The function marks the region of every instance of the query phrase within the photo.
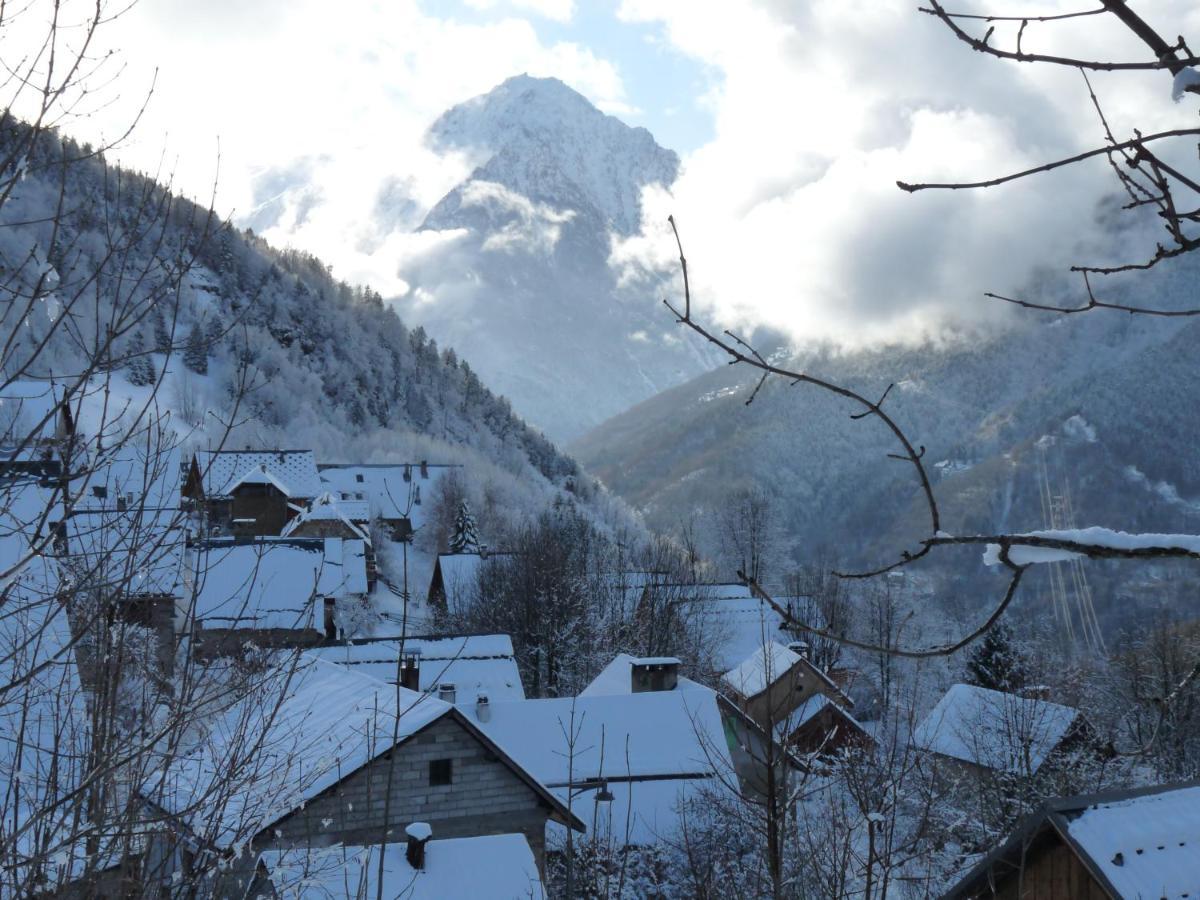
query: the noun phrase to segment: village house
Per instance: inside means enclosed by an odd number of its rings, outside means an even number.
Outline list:
[[[185,596],[192,602],[185,620],[202,655],[235,651],[245,643],[279,647],[307,646],[340,637],[339,604],[362,604],[368,589],[366,542],[359,540],[344,540],[336,538],[262,538],[251,541],[223,538],[195,542],[191,547],[195,568],[184,570],[189,580]]]
[[[582,831],[585,825],[490,733],[482,730],[456,707],[302,653],[298,667],[272,673],[241,702],[228,709],[195,746],[172,760],[162,774],[140,788],[150,819],[170,824],[154,840],[142,860],[142,879],[160,884],[214,870],[210,864],[219,858],[228,873],[221,884],[204,888],[212,896],[243,896],[256,875],[261,854],[275,850],[293,861],[314,849],[405,842],[407,825],[423,821],[442,839],[507,834],[522,835],[541,869],[547,821]],[[263,705],[270,704],[273,714],[265,717]]]
[[[485,716],[489,704],[526,699],[510,636],[506,634],[474,634],[466,635],[413,636],[402,639],[376,638],[348,640],[316,648],[311,652],[328,661],[343,665],[389,683],[398,683],[407,688],[435,695],[447,702],[460,706],[477,717]]]
[[[1091,728],[1076,709],[1045,700],[996,691],[972,685],[957,684],[952,686],[914,731],[912,739],[914,747],[933,755],[945,765],[976,775],[995,773],[1031,778],[1050,760],[1073,749],[1089,745],[1092,738]]]
[[[324,493],[312,450],[241,451],[196,451],[189,463],[181,495],[202,513],[208,535],[279,536],[290,520],[305,511],[314,499]]]
[[[352,464],[323,464],[319,467],[321,481],[338,500],[364,501],[368,504],[370,519],[379,521],[389,532],[393,540],[405,541],[428,523],[428,513],[440,482],[462,471],[461,465],[435,464],[423,461],[372,465]]]
[[[1022,821],[1007,840],[975,865],[963,879],[943,895],[945,900],[984,900],[990,898],[1033,900],[1120,900],[1124,898],[1189,898],[1200,893],[1200,781],[1189,782],[1054,800]]]
[[[0,457],[9,465],[60,457],[59,451],[64,443],[76,432],[76,412],[67,400],[63,386],[51,381],[13,380],[0,389]]]
[[[481,576],[488,560],[510,557],[511,553],[482,551],[477,553],[439,554],[435,560],[427,596],[428,608],[444,612],[461,610],[469,606],[475,598]]]
[[[769,640],[753,651],[736,666],[723,675],[721,681],[742,711],[778,740],[797,753],[826,755],[851,746],[865,746],[871,742],[870,735],[849,711],[855,705],[831,677],[796,650]]]

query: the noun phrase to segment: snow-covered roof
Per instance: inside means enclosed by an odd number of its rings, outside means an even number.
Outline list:
[[[366,523],[370,518],[366,501],[346,501],[337,499],[332,493],[326,491],[312,501],[310,505],[286,524],[281,535],[285,537],[294,533],[304,524],[310,522],[340,522],[352,533],[369,542],[369,529],[360,523]]]
[[[257,484],[274,486],[283,496],[291,497],[293,492],[283,481],[269,470],[267,464],[263,463],[245,470],[225,487],[225,493],[231,494],[243,485]]]
[[[1074,815],[1064,811],[1069,836],[1086,854],[1122,897],[1184,897],[1200,885],[1200,784],[1193,784],[1138,796],[1093,802]]]
[[[266,474],[291,498],[314,498],[324,492],[312,450],[238,451],[231,450],[213,451],[196,451],[195,461],[202,479],[202,487],[206,497],[227,497],[238,484],[260,479]]]
[[[579,693],[581,697],[632,694],[632,665],[646,661],[642,658],[636,658],[628,654],[620,653]],[[708,689],[685,677],[681,676],[677,679],[676,690]]]
[[[679,840],[679,826],[689,815],[687,804],[712,801],[715,795],[725,795],[728,802],[737,803],[737,798],[729,795],[730,780],[709,777],[647,780],[614,780],[602,785],[555,789],[555,793],[565,802],[567,793],[571,793],[572,811],[585,823],[589,834],[601,841],[612,841],[616,846],[653,844]],[[548,833],[561,841],[567,830],[557,823],[549,823]],[[602,798],[601,789],[611,795],[611,800]]]
[[[120,506],[127,508],[136,507],[146,515],[177,513],[180,507],[180,463],[182,456],[178,447],[146,447],[130,443],[111,453],[103,452],[92,455],[100,458],[79,460],[74,465],[75,470],[87,473],[71,480],[69,489],[76,510],[116,509]]]
[[[461,554],[438,554],[437,565],[441,571],[447,606],[451,611],[463,608],[472,601],[478,581],[478,573],[485,563],[493,555],[484,556],[477,553],[465,553]]]
[[[720,766],[732,770],[731,758],[715,695],[711,691],[691,690],[616,695],[595,695],[492,704],[490,721],[479,725],[537,778],[552,787],[607,777],[709,775]],[[574,760],[569,759],[567,733],[573,727],[576,734]]]
[[[203,737],[140,790],[143,795],[222,848],[243,842],[390,748],[393,733],[402,741],[453,709],[430,695],[409,691],[303,653],[293,670],[288,665],[262,674],[260,683],[248,685],[238,701],[208,724]]]
[[[751,698],[761,693],[800,662],[802,658],[799,654],[774,641],[767,641],[756,648],[736,666],[722,676],[722,683],[734,690],[742,697]]]
[[[921,749],[991,769],[1016,773],[1035,772],[1068,734],[1080,715],[1075,709],[1048,701],[1027,698],[966,684],[953,685],[913,733],[913,744]]]
[[[328,488],[353,497],[362,492],[370,505],[371,516],[389,520],[397,520],[407,516],[415,530],[425,525],[436,487],[443,478],[455,471],[461,471],[461,466],[426,463],[424,476],[419,462],[373,465],[341,465],[321,464],[320,478]]]
[[[363,541],[328,538],[266,538],[246,543],[228,539],[207,541],[196,546],[195,619],[210,628],[311,628],[319,626],[314,597],[343,597],[366,592],[366,549]]]
[[[694,586],[689,589],[688,599],[679,602],[679,608],[700,641],[705,645],[715,648],[717,666],[720,671],[727,671],[738,665],[766,642],[787,636],[781,628],[783,620],[773,608],[750,594],[748,587],[736,584]]]
[[[24,380],[17,380],[0,387],[0,446],[8,447],[25,443],[32,436],[33,441],[55,439],[64,393],[61,386],[52,382]]]
[[[401,653],[419,656],[419,688],[423,691],[435,691],[439,684],[454,684],[457,705],[472,707],[480,694],[486,695],[492,703],[517,700],[523,700],[525,696],[510,637],[504,634],[423,638],[406,638],[401,647],[401,641],[374,641],[359,644],[349,643],[312,650],[323,658],[369,674],[381,680],[394,683],[397,676],[397,664]]]
[[[379,895],[380,852],[383,856],[382,897],[410,900],[474,900],[485,897],[503,900],[541,900],[545,893],[531,848],[523,834],[503,834],[431,840],[425,845],[424,869],[415,871],[407,862],[404,842],[365,847],[335,845],[331,847],[262,852],[261,857],[280,900],[341,900],[348,897],[374,898]]]
[[[962,880],[945,894],[945,898],[966,898],[992,894],[996,887],[1003,888],[1002,879],[1018,874],[1039,835],[1053,833],[1079,857],[1090,874],[1100,884],[1105,896],[1134,898],[1183,897],[1194,895],[1200,882],[1200,780],[1178,784],[1162,785],[1052,800],[1044,808],[1023,819],[1008,839],[979,862]]]
[[[866,733],[866,729],[843,705],[836,702],[824,694],[816,693],[785,717],[775,723],[775,736],[781,742],[785,742],[799,729],[828,707],[833,710],[861,732]]]

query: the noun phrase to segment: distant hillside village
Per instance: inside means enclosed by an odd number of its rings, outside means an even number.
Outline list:
[[[11,382],[0,399],[8,430],[0,470],[4,481],[0,776],[5,785],[0,876],[4,897],[612,897],[733,896],[1185,897],[1200,888],[1200,783],[1055,799],[1073,771],[1103,771],[1115,755],[1083,713],[1038,686],[1001,683],[1011,667],[1002,646],[979,658],[993,685],[957,683],[906,719],[881,713],[876,657],[856,656],[807,629],[834,630],[837,609],[815,592],[756,597],[749,588],[633,565],[546,580],[537,545],[486,546],[465,498],[463,468],[420,459],[369,465],[323,463],[308,449],[183,449],[148,429],[104,446],[104,435],[87,434],[87,411],[47,383]],[[542,644],[516,615],[550,622],[585,589],[625,648],[598,659],[575,691],[562,692],[568,666],[544,660],[551,647],[582,656],[567,627]],[[989,807],[995,827],[964,828],[954,799],[969,793]],[[498,584],[523,592],[529,604],[498,611],[487,601]],[[511,631],[464,630],[463,624],[516,621]],[[439,528],[441,544],[417,541]],[[1002,813],[1033,809],[1019,822]]]

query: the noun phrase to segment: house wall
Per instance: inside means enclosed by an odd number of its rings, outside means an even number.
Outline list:
[[[743,706],[745,712],[763,727],[770,729],[773,724],[784,719],[816,693],[821,683],[812,673],[806,673],[803,665],[798,663],[782,677],[777,679],[767,690],[745,702]]]
[[[998,864],[995,871],[995,890],[986,886],[970,897],[975,898],[996,898],[1000,900],[1109,900],[1109,895],[1090,875],[1074,853],[1059,840],[1050,846],[1030,851],[1021,871],[1014,871],[1009,865]]]
[[[550,811],[536,792],[453,718],[446,715],[402,745],[394,754],[376,760],[271,828],[257,848],[276,843],[287,845],[309,842],[317,846],[339,842],[353,845],[378,842],[385,827],[391,841],[402,842],[406,826],[418,820],[431,824],[434,839],[520,832],[526,836],[540,866],[544,865],[545,827]],[[450,785],[434,786],[429,783],[429,762],[441,759],[452,759],[453,779]],[[390,800],[387,782],[389,764],[393,766]]]
[[[271,536],[280,534],[289,517],[288,499],[280,492],[272,486],[261,492],[250,489],[260,487],[256,485],[248,485],[235,491],[231,506],[231,516],[232,520],[247,519],[255,519],[255,525],[246,532],[258,536]],[[234,526],[237,531],[245,531],[244,527]]]

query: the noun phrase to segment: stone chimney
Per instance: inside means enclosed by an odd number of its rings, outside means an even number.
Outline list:
[[[425,866],[425,846],[432,836],[432,830],[430,825],[424,822],[415,822],[406,827],[405,833],[407,837],[406,858],[409,864],[414,870],[421,871]]]
[[[802,658],[806,659],[810,659],[810,644],[806,641],[798,640],[791,642],[787,645],[788,649],[794,652]]]
[[[631,665],[631,689],[632,693],[670,691],[676,688],[680,661],[673,657],[633,658]]]
[[[401,663],[400,672],[400,686],[407,689],[415,691],[420,691],[419,680],[420,658],[418,654],[406,654]]]

